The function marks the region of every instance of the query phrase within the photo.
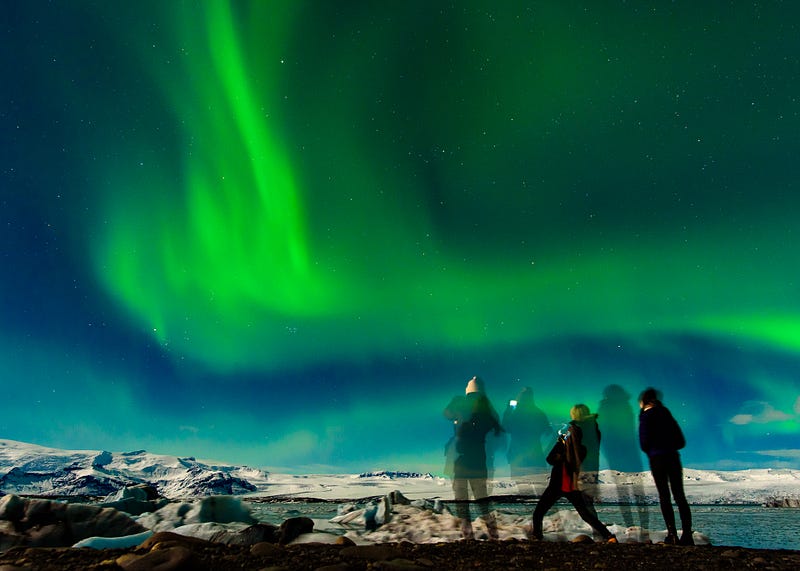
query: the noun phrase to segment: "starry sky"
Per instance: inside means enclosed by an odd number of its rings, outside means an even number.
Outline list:
[[[3,8],[0,80],[0,437],[57,447],[122,451],[139,449],[296,472],[355,472],[377,469],[443,471],[443,446],[452,431],[441,410],[477,373],[499,412],[526,385],[556,427],[578,401],[596,410],[608,385],[621,385],[632,398],[649,385],[657,387],[687,434],[684,464],[695,468],[800,467],[800,187],[800,6],[777,2],[337,2],[298,0],[133,2],[35,1],[10,3]]]

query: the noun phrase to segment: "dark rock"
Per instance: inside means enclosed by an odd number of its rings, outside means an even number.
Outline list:
[[[787,508],[796,508],[800,507],[800,497],[771,497],[764,501],[764,507]]]
[[[101,468],[111,463],[113,459],[113,454],[107,451],[103,451],[95,457],[92,461],[92,467],[97,468]]]
[[[295,517],[285,520],[280,527],[280,533],[279,544],[286,545],[298,537],[302,534],[312,532],[314,527],[313,520],[307,517]]]
[[[8,494],[0,498],[0,520],[6,520],[14,522],[21,520],[24,516],[25,510],[26,508],[24,500],[18,496],[12,494]]]
[[[410,505],[411,501],[407,498],[398,490],[393,490],[389,495],[390,500],[392,505]]]
[[[145,528],[121,512],[108,508],[79,504],[68,504],[40,499],[23,499],[9,494],[0,500],[0,516],[11,522],[13,529],[12,533],[0,531],[0,544],[7,548],[13,545],[52,547],[68,547],[81,540],[90,537],[119,537],[145,532]],[[7,524],[4,529],[9,529]]]
[[[271,556],[276,554],[282,551],[282,548],[278,546],[271,542],[261,542],[255,544],[250,548],[250,552],[253,556],[260,557]]]
[[[156,549],[143,555],[121,556],[115,562],[126,571],[199,571],[206,568],[190,549],[180,546],[174,546],[166,549]]]
[[[280,538],[280,532],[278,527],[270,524],[256,524],[240,531],[232,531],[222,530],[212,535],[208,541],[230,545],[239,545],[250,546],[262,542],[277,543]]]
[[[150,550],[160,548],[167,548],[175,546],[183,546],[189,548],[202,547],[210,545],[210,542],[202,539],[186,536],[171,532],[157,532],[138,546],[142,549]]]
[[[243,545],[252,545],[263,542],[276,543],[280,540],[281,531],[278,527],[270,524],[262,523],[257,523],[239,532]],[[313,520],[312,522],[312,530],[313,528]]]

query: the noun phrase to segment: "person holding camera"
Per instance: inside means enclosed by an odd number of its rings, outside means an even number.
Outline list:
[[[519,495],[536,495],[536,483],[544,480],[548,471],[542,442],[551,442],[554,434],[546,414],[535,404],[532,387],[524,387],[515,400],[510,400],[503,415],[502,426],[509,433],[510,441],[507,452],[511,478],[516,482]]]
[[[561,496],[567,498],[583,520],[587,523],[608,543],[617,543],[616,537],[598,518],[586,504],[583,493],[579,488],[581,465],[588,451],[583,443],[583,432],[578,423],[587,407],[577,403],[570,411],[571,421],[560,430],[555,444],[545,460],[552,466],[550,480],[534,510],[530,540],[543,540],[543,518]]]

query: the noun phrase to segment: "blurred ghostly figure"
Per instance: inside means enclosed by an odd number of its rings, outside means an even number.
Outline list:
[[[535,404],[532,389],[526,386],[519,394],[516,399],[509,402],[503,416],[503,428],[510,434],[510,441],[507,453],[510,467],[510,474],[517,484],[519,495],[536,495],[536,481],[546,481],[546,475],[549,470],[545,458],[542,441],[550,443],[554,440],[555,435],[544,412]]]
[[[624,473],[640,473],[644,470],[637,440],[637,431],[635,414],[630,395],[620,385],[612,384],[605,387],[598,411],[603,421],[603,437],[601,449],[610,469],[616,488],[617,498],[624,524],[629,527],[636,525],[631,506],[636,506],[639,519],[638,523],[642,530],[647,530],[649,523],[648,511],[644,501],[644,493],[642,481],[638,478],[630,479]]]
[[[456,506],[457,514],[461,521],[461,531],[465,539],[474,539],[468,500],[470,488],[492,539],[499,539],[495,520],[490,510],[487,488],[488,473],[486,444],[487,434],[499,435],[503,432],[496,411],[485,394],[483,382],[479,377],[473,377],[467,384],[464,396],[455,396],[444,410],[444,416],[454,423],[454,437],[452,441],[453,460],[452,465],[454,498],[457,502]]]
[[[582,443],[586,450],[586,454],[581,464],[580,480],[580,489],[584,496],[584,500],[587,508],[596,518],[596,509],[594,505],[597,492],[601,433],[597,421],[598,414],[592,414],[588,406],[584,404],[575,404],[570,411],[570,417],[582,431]]]

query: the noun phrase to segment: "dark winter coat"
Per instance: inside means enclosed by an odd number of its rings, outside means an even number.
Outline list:
[[[445,411],[445,416],[455,421],[455,448],[456,456],[454,464],[454,478],[487,478],[488,474],[487,466],[486,439],[487,434],[492,431],[499,436],[502,432],[497,413],[486,396],[481,393],[471,393],[453,400]]]
[[[545,454],[541,445],[542,438],[553,434],[546,416],[542,410],[537,407],[532,399],[527,401],[520,401],[516,408],[509,406],[504,413],[502,425],[510,435],[510,443],[507,454],[513,477],[515,471],[543,468],[545,464]]]
[[[581,444],[586,448],[586,455],[581,464],[581,471],[587,473],[596,473],[599,469],[599,461],[601,434],[597,421],[597,414],[593,414],[584,420],[580,421],[575,421],[582,432]]]
[[[558,439],[545,460],[553,466],[548,486],[557,486],[562,490],[564,473],[572,481],[568,486],[572,489],[578,489],[578,482],[581,470],[581,466],[587,451],[582,442],[583,436],[582,431],[576,422],[572,421],[568,426],[567,435],[559,435]]]
[[[642,410],[639,416],[639,437],[641,450],[651,457],[664,454],[672,454],[683,448],[686,444],[684,436],[677,422],[667,408],[657,400],[653,407],[646,410]]]

